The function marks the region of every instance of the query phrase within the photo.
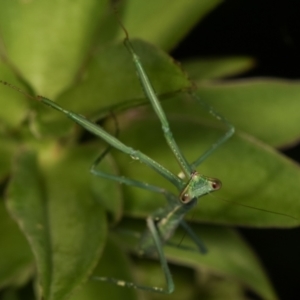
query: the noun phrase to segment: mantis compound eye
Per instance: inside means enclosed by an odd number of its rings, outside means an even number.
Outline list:
[[[213,179],[211,182],[211,187],[213,191],[218,190],[222,187],[222,183],[221,181],[217,179]]]
[[[180,199],[182,203],[186,203],[189,202],[190,198],[189,194],[188,193],[184,193],[183,196],[182,194]]]

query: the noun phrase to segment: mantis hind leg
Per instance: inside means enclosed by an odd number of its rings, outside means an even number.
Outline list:
[[[195,243],[199,250],[202,254],[206,254],[208,252],[206,247],[202,241],[195,233],[189,225],[183,220],[180,223],[181,227],[183,228],[193,241]]]
[[[180,223],[180,225],[190,237],[197,247],[197,248],[190,247],[190,246],[181,245],[181,243],[185,235],[184,235],[179,243],[176,243],[168,241],[167,240],[166,245],[179,249],[189,251],[195,252],[199,252],[202,254],[206,254],[208,251],[205,245],[201,239],[197,236],[189,225],[183,220]]]
[[[106,277],[93,277],[92,279],[97,281],[108,282],[120,286],[124,287],[125,286],[131,288],[144,290],[158,293],[167,294],[171,294],[174,290],[174,284],[170,270],[166,259],[164,254],[163,247],[157,228],[154,221],[151,217],[147,217],[147,225],[153,239],[154,244],[157,251],[161,266],[166,280],[167,286],[166,288],[157,287],[153,287],[135,284],[135,283],[122,280],[114,278]]]

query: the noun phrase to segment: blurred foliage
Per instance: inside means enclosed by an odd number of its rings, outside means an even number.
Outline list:
[[[68,299],[165,299],[248,299],[244,290],[250,290],[264,299],[278,299],[259,261],[251,249],[234,230],[223,225],[236,225],[266,228],[270,227],[287,228],[300,225],[300,205],[298,200],[300,173],[299,166],[279,153],[275,148],[294,143],[300,136],[298,121],[300,86],[298,82],[277,79],[221,80],[227,77],[241,73],[253,66],[253,60],[248,57],[225,57],[206,60],[201,59],[182,63],[196,84],[199,97],[212,105],[237,127],[237,134],[201,165],[201,172],[221,178],[224,186],[218,194],[204,197],[189,217],[194,223],[193,228],[210,250],[206,256],[179,248],[165,247],[176,286],[174,294],[168,296],[142,292],[87,280],[93,274],[143,282],[153,286],[164,286],[164,279],[158,263],[153,260],[132,260],[128,253],[135,253],[134,242],[114,230],[107,231],[110,225],[142,231],[145,227],[144,218],[166,203],[164,198],[145,191],[127,187],[91,176],[88,171],[89,165],[106,146],[104,142],[93,138],[61,114],[42,105],[3,85],[0,86],[0,171],[1,185],[0,220],[0,285],[2,289],[0,300],[33,299],[57,300]],[[160,125],[145,102],[144,95],[137,79],[132,61],[122,43],[124,33],[117,22],[109,1],[101,0],[6,1],[0,0],[1,59],[0,79],[15,85],[32,95],[41,94],[54,100],[66,109],[82,114],[114,132],[110,111],[114,110],[121,133],[119,137],[123,142],[148,154],[176,174],[180,171],[162,136]],[[219,0],[193,1],[179,0],[171,4],[164,0],[146,1],[118,1],[118,14],[133,41],[134,48],[140,57],[169,118],[176,139],[189,161],[193,161],[220,137],[225,129],[186,94],[186,90],[193,88],[184,71],[164,52],[173,48],[196,23],[219,4]],[[110,173],[124,175],[173,190],[172,186],[157,174],[123,154],[111,150],[100,167]],[[178,231],[173,241],[178,244],[184,233]],[[192,246],[187,237],[183,243]]]

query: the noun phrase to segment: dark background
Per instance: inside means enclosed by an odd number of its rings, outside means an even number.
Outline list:
[[[257,62],[256,68],[247,73],[243,77],[263,76],[294,79],[300,79],[300,0],[272,0],[226,0],[220,6],[207,16],[173,52],[172,56],[179,61],[185,58],[204,56],[247,55],[255,58]],[[264,229],[240,229],[240,231],[253,247],[262,261],[281,300],[300,300],[300,228],[287,230]],[[279,149],[295,160],[300,162],[300,143],[290,149]],[[300,111],[299,113],[299,127],[300,125]]]

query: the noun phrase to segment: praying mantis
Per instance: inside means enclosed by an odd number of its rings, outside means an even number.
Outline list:
[[[97,169],[106,152],[98,157],[91,167],[90,172],[97,177],[116,181],[123,184],[140,188],[162,194],[166,197],[168,204],[165,209],[161,209],[147,218],[147,231],[143,236],[139,248],[139,255],[145,255],[150,254],[155,250],[157,251],[167,284],[167,288],[151,287],[139,285],[121,280],[117,279],[102,277],[95,277],[94,280],[108,281],[118,285],[162,293],[172,293],[174,290],[174,285],[170,271],[163,250],[163,246],[173,234],[179,225],[183,227],[186,232],[193,240],[199,249],[200,252],[205,253],[206,249],[193,231],[183,219],[187,212],[195,206],[199,198],[221,188],[221,183],[218,179],[210,178],[199,173],[195,170],[208,156],[230,138],[234,132],[234,127],[221,115],[214,111],[212,107],[208,107],[210,113],[227,125],[228,131],[209,149],[192,163],[188,163],[178,146],[172,134],[167,118],[141,62],[139,57],[134,50],[126,30],[120,22],[125,34],[124,44],[130,54],[138,75],[140,82],[145,94],[161,123],[163,133],[168,144],[180,167],[186,178],[187,179],[183,180],[143,153],[124,144],[115,137],[107,132],[98,125],[90,121],[84,117],[76,113],[66,110],[51,100],[41,96],[36,98],[30,97],[62,113],[91,133],[107,142],[111,146],[128,155],[133,159],[137,160],[151,168],[174,185],[178,190],[178,196],[175,195],[162,188],[143,182],[120,176],[108,174]],[[18,90],[16,87],[10,85],[6,82],[0,81],[3,84]],[[191,93],[192,97],[199,101],[196,95]]]
[[[142,286],[131,282],[126,282],[122,279],[115,279],[104,277],[99,277],[93,278],[102,281],[110,281],[120,286],[126,286],[143,289],[155,292],[169,293],[173,291],[174,287],[171,275],[162,247],[179,224],[194,241],[200,252],[205,252],[206,250],[199,237],[194,234],[187,224],[182,219],[183,215],[190,209],[194,207],[197,201],[196,198],[214,191],[220,189],[220,182],[216,179],[209,178],[199,174],[195,169],[216,149],[221,145],[232,135],[234,130],[232,125],[224,118],[209,107],[213,114],[229,127],[229,131],[209,149],[192,163],[188,163],[173,137],[166,117],[158,99],[157,99],[145,72],[138,56],[131,44],[128,35],[125,39],[125,45],[129,52],[128,61],[131,58],[139,75],[141,83],[148,98],[159,118],[166,141],[178,162],[184,176],[179,176],[174,174],[152,159],[141,152],[128,146],[123,143],[115,136],[108,133],[99,126],[89,121],[84,117],[78,114],[69,111],[48,99],[43,97],[33,98],[61,112],[86,129],[107,142],[107,143],[129,155],[134,160],[145,164],[156,171],[160,175],[172,183],[179,192],[174,195],[163,188],[143,182],[120,176],[113,175],[105,173],[98,169],[98,164],[101,162],[102,156],[97,159],[93,165],[91,170],[92,174],[105,179],[110,179],[123,184],[140,188],[162,195],[167,199],[168,206],[158,212],[156,212],[147,219],[147,225],[148,229],[141,241],[140,248],[141,254],[146,253],[158,252],[160,261],[166,278],[167,288]],[[197,101],[198,96],[191,92],[190,96]],[[175,218],[174,212],[178,213]]]

